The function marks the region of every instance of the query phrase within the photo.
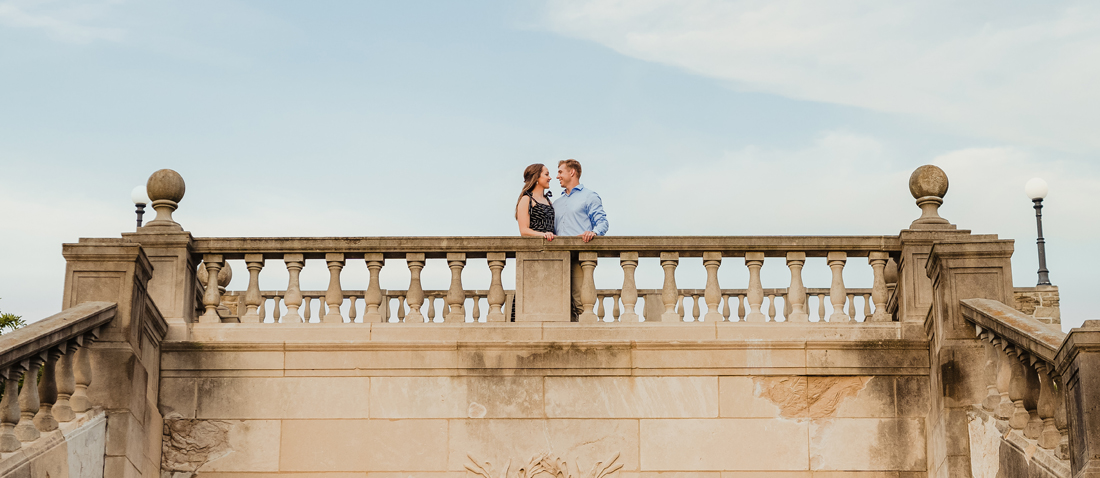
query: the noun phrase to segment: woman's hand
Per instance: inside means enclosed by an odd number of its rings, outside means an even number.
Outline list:
[[[550,232],[545,232],[544,234],[543,232],[543,237],[548,241],[552,241],[555,237],[554,233]]]

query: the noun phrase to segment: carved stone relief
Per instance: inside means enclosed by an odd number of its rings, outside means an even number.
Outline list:
[[[537,478],[541,477],[564,478],[603,478],[611,476],[623,468],[623,464],[617,463],[620,453],[616,454],[608,460],[598,462],[586,473],[582,472],[579,465],[575,465],[576,473],[571,470],[569,464],[550,452],[537,455],[530,460],[527,464],[517,469],[514,474],[510,474],[511,468],[511,459],[506,463],[503,470],[498,474],[490,462],[481,462],[468,454],[470,462],[466,466],[467,471],[483,478]]]

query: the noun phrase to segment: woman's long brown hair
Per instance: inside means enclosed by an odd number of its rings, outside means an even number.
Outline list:
[[[517,199],[515,217],[518,221],[518,206],[521,199],[535,188],[543,170],[546,166],[541,163],[535,163],[526,167],[523,173],[524,185]]]

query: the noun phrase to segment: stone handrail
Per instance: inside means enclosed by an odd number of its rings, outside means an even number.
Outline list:
[[[0,404],[0,452],[8,453],[21,449],[22,443],[37,440],[43,433],[58,430],[58,422],[67,422],[75,419],[75,413],[86,412],[91,406],[86,392],[92,378],[91,367],[83,346],[98,336],[98,329],[115,318],[117,305],[109,302],[86,302],[7,334],[0,336],[0,373],[4,381],[4,394]],[[25,385],[20,390],[21,377]],[[42,368],[41,380],[37,379]]]
[[[983,409],[1008,422],[1013,429],[1020,430],[1026,438],[1036,440],[1039,447],[1053,451],[1062,460],[1069,459],[1069,449],[1064,388],[1057,370],[1056,356],[1066,336],[1057,326],[1042,323],[998,301],[986,299],[967,299],[961,301],[963,317],[975,326],[975,332],[986,344],[986,351],[996,363],[996,371],[989,370],[988,393],[981,405]]]
[[[272,298],[281,323],[303,323],[310,299],[316,297],[326,305],[320,322],[344,323],[346,318],[340,309],[346,299],[364,298],[363,322],[389,322],[388,301],[394,296],[380,288],[378,276],[387,259],[405,259],[411,275],[409,288],[397,297],[410,309],[399,321],[425,323],[424,300],[440,297],[422,289],[419,277],[427,259],[445,259],[451,271],[451,285],[445,296],[445,322],[466,322],[466,300],[473,298],[478,309],[481,294],[462,287],[462,272],[468,258],[486,258],[492,274],[491,286],[483,293],[488,303],[487,322],[503,322],[510,316],[502,310],[508,297],[500,282],[506,259],[522,254],[550,254],[571,261],[580,277],[580,323],[601,321],[596,304],[608,296],[616,296],[615,308],[622,304],[621,322],[636,322],[642,319],[636,310],[640,294],[634,283],[634,272],[640,257],[659,257],[665,278],[661,293],[648,296],[661,299],[661,317],[646,317],[646,321],[683,322],[686,296],[691,296],[697,310],[700,296],[706,301],[706,321],[731,320],[718,311],[723,299],[729,309],[729,295],[746,297],[749,311],[742,315],[747,322],[775,321],[775,291],[767,295],[760,282],[760,271],[766,257],[785,257],[792,276],[790,287],[781,292],[787,322],[808,322],[809,292],[802,284],[801,271],[807,257],[826,257],[833,279],[827,294],[816,291],[821,308],[826,294],[833,307],[828,322],[851,322],[856,320],[854,301],[857,293],[864,298],[864,314],[872,321],[891,321],[886,311],[887,293],[884,270],[891,254],[901,250],[898,236],[711,236],[707,237],[603,237],[586,244],[575,238],[560,238],[548,243],[540,238],[502,237],[221,238],[195,238],[194,254],[202,258],[200,281],[206,282],[200,322],[217,323],[223,321],[217,310],[222,304],[223,287],[228,283],[225,260],[243,259],[249,271],[249,287],[241,296],[244,312],[238,314],[240,322],[262,322],[267,299]],[[708,282],[704,290],[686,294],[676,287],[675,274],[680,257],[702,257]],[[625,276],[622,289],[601,295],[595,288],[593,273],[599,257],[618,257]],[[325,259],[330,275],[329,287],[322,296],[301,291],[299,275],[307,259]],[[259,288],[258,275],[269,258],[285,262],[290,280],[283,296],[264,294]],[[848,257],[868,257],[875,278],[871,290],[846,290],[842,272]],[[742,257],[750,275],[748,287],[743,290],[719,288],[717,272],[724,258]],[[361,291],[345,291],[341,286],[341,274],[347,260],[364,260],[370,272],[368,289]],[[766,295],[772,298],[768,309],[762,309]],[[284,315],[279,308],[279,298],[287,309]],[[217,276],[219,281],[205,281],[207,276]],[[875,303],[873,314],[867,304]],[[399,316],[405,308],[399,303]]]

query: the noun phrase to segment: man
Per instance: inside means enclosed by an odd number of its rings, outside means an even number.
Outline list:
[[[602,201],[597,193],[584,187],[580,182],[582,168],[580,163],[574,159],[559,161],[557,178],[564,190],[561,197],[553,202],[555,221],[555,233],[559,236],[579,236],[586,244],[596,236],[603,236],[610,228],[602,205]],[[572,289],[572,320],[576,322],[583,311],[580,295],[580,289],[583,278],[582,270],[575,256],[572,261],[571,275]]]

